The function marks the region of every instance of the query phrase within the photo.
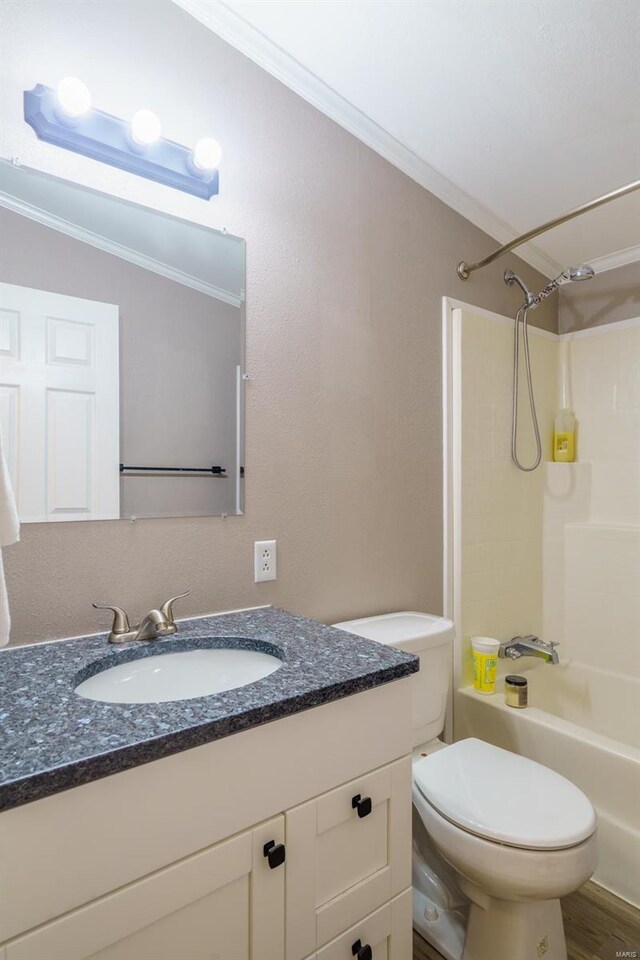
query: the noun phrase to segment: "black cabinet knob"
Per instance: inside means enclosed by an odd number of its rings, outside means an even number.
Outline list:
[[[363,797],[359,794],[352,798],[352,808],[356,809],[359,818],[363,818],[369,815],[372,811],[372,801],[370,797]]]
[[[362,945],[361,940],[358,939],[351,947],[352,953],[356,958],[356,960],[372,960],[372,947],[368,944]]]
[[[266,843],[263,848],[263,854],[265,858],[267,858],[269,866],[273,870],[285,862],[286,854],[285,846],[282,842],[277,844],[273,840]]]

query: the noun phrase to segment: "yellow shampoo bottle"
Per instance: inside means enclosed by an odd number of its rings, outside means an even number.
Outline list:
[[[553,458],[554,462],[574,462],[576,457],[576,419],[572,411],[567,408],[563,408],[557,414],[554,420],[553,449]]]

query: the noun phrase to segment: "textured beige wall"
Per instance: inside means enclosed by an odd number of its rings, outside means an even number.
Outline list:
[[[559,333],[565,333],[640,316],[640,262],[636,262],[596,275],[592,280],[569,284],[561,288],[558,309]]]
[[[90,601],[117,602],[137,614],[174,592],[194,591],[178,608],[181,615],[270,602],[327,621],[399,608],[442,609],[442,529],[441,296],[448,295],[512,316],[517,299],[501,280],[506,264],[515,267],[535,289],[545,280],[515,257],[460,282],[455,273],[456,261],[486,253],[495,244],[485,235],[172,4],[103,1],[78,3],[25,1],[3,5],[2,94],[3,156],[19,155],[23,162],[228,231],[247,239],[247,468],[245,517],[56,524],[23,527],[21,543],[4,552],[14,623],[13,642],[29,642],[103,628],[108,619],[92,610]],[[37,82],[54,83],[62,70],[85,78],[99,107],[123,116],[142,104],[161,112],[168,137],[190,143],[205,132],[217,134],[224,147],[220,197],[207,204],[37,142],[20,117],[21,91]],[[278,580],[271,584],[253,584],[252,541],[273,536],[278,540]],[[553,303],[531,318],[552,328],[556,321]]]

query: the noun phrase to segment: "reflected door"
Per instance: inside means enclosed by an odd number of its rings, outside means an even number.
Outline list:
[[[17,499],[18,511],[22,522],[86,519],[112,519],[120,517],[119,490],[119,323],[118,306],[0,282],[0,423],[4,450]]]

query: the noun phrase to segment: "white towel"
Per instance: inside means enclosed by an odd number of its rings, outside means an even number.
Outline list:
[[[14,544],[19,540],[20,528],[13,489],[2,446],[2,433],[0,429],[0,548]],[[2,558],[2,553],[0,549],[0,646],[5,646],[9,642],[10,628],[10,614]]]

